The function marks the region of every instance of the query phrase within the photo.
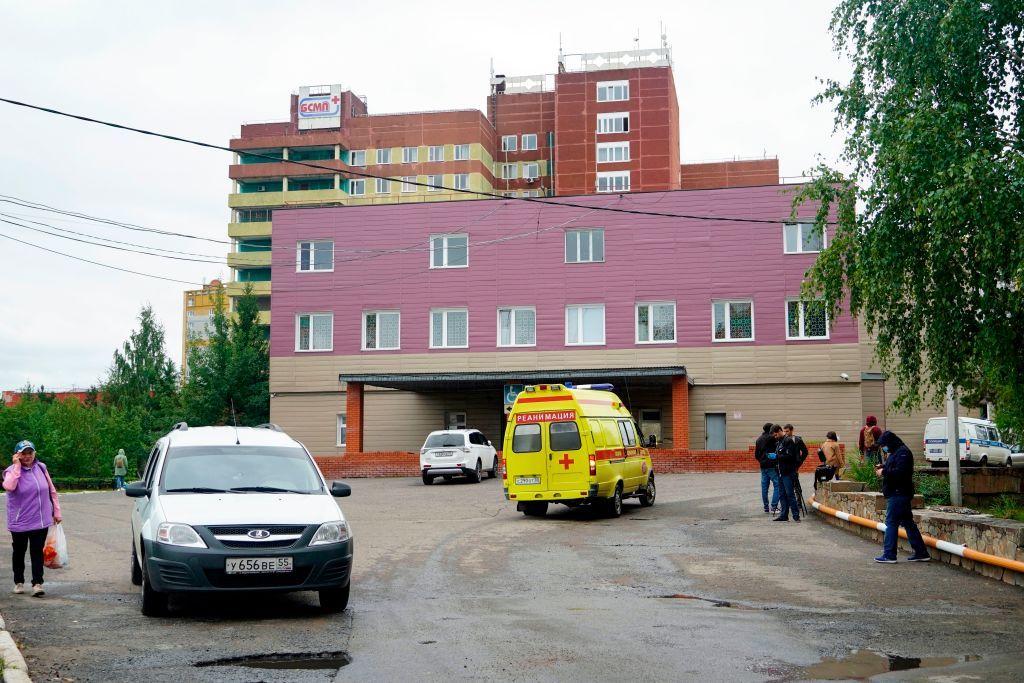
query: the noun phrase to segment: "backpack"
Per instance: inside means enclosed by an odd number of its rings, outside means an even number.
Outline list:
[[[863,429],[863,436],[865,452],[874,451],[877,447],[873,431],[874,427],[865,425]]]

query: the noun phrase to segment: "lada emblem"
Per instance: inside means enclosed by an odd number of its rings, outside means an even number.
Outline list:
[[[269,530],[263,529],[254,529],[247,532],[247,535],[251,538],[260,540],[268,538],[271,534]]]

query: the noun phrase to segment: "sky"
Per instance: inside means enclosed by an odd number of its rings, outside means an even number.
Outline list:
[[[0,97],[221,145],[238,136],[241,123],[288,119],[289,95],[303,85],[338,83],[367,99],[371,114],[448,109],[486,109],[490,68],[509,76],[555,73],[560,43],[565,54],[659,47],[663,30],[671,48],[680,115],[682,161],[778,157],[782,177],[797,178],[822,161],[836,164],[842,141],[833,131],[833,110],[811,102],[826,78],[842,79],[850,68],[834,51],[828,26],[833,4],[824,0],[778,0],[522,2],[500,6],[466,2],[395,0],[386,3],[245,1],[85,2],[52,0],[0,6]],[[230,154],[32,111],[0,102],[0,261],[6,268],[5,286],[0,289],[0,389],[89,387],[103,381],[116,351],[138,326],[139,311],[149,304],[166,332],[168,356],[180,364],[184,291],[230,274],[226,266]],[[112,240],[190,254],[209,263],[173,260],[83,244],[69,239]],[[190,236],[196,239],[141,232],[19,206],[12,199]],[[128,273],[58,255],[52,251],[161,278]]]

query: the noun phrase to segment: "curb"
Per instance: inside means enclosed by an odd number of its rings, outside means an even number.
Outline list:
[[[3,683],[32,683],[28,673],[28,668],[24,658],[9,632],[5,630],[5,622],[0,614],[0,658],[3,664]]]

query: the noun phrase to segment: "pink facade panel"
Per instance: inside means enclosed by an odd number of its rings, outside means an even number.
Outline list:
[[[605,304],[605,344],[582,349],[649,348],[636,342],[635,307],[638,302],[675,302],[677,339],[667,346],[698,347],[724,343],[712,341],[712,305],[717,300],[752,300],[755,340],[731,344],[758,345],[856,343],[856,324],[847,314],[829,322],[829,339],[787,340],[786,300],[798,297],[804,274],[816,257],[815,253],[784,254],[784,225],[790,213],[793,186],[774,186],[550,198],[543,203],[514,200],[495,200],[283,210],[274,211],[271,355],[295,355],[295,316],[300,313],[333,312],[333,354],[446,353],[450,351],[429,348],[431,308],[467,308],[470,352],[497,349],[497,308],[529,305],[536,308],[536,351],[566,350],[565,311],[567,304]],[[400,311],[400,351],[361,351],[362,313],[375,310]],[[466,234],[469,238],[468,268],[430,268],[430,237],[445,234]],[[566,264],[565,239],[566,230],[603,229],[604,262]],[[299,241],[330,240],[334,242],[334,266],[331,272],[296,272],[296,251]],[[663,214],[658,216],[602,211],[601,207]],[[720,220],[713,217],[760,219],[775,222],[763,223]],[[813,207],[805,207],[803,215],[813,216]]]

